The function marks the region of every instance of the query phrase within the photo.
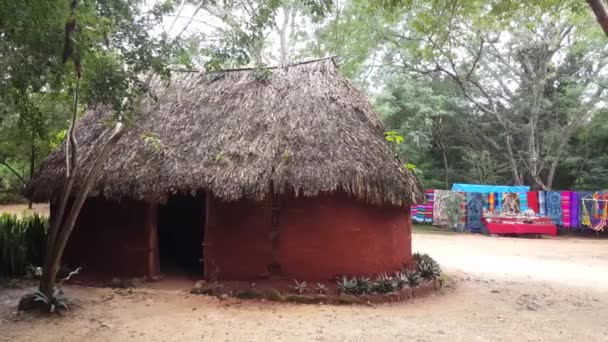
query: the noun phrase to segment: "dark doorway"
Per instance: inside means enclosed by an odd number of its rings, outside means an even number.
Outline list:
[[[202,246],[204,238],[205,208],[205,201],[204,196],[172,196],[165,205],[158,206],[158,239],[160,270],[161,274],[168,275],[190,275],[199,277],[203,275],[202,252]]]

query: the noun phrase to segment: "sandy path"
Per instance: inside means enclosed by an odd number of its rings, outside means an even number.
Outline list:
[[[49,216],[49,205],[42,203],[35,203],[30,211],[27,207],[27,204],[12,204],[0,205],[0,214],[3,213],[17,214],[20,215],[26,214],[31,212],[35,212],[42,215]]]
[[[499,237],[493,238],[481,235],[463,234],[459,235],[423,234],[416,234],[413,240],[413,247],[415,251],[426,252],[435,258],[445,267],[452,270],[456,269],[480,275],[490,276],[505,279],[543,281],[570,286],[575,286],[602,291],[608,291],[608,240],[604,239],[584,238],[553,238],[531,239]]]
[[[477,236],[414,235],[415,249],[429,252],[437,257],[454,276],[457,285],[455,289],[417,301],[371,307],[279,304],[231,300],[224,301],[202,296],[193,296],[179,290],[137,289],[132,292],[74,287],[69,288],[72,297],[80,299],[82,307],[69,313],[67,317],[35,318],[28,314],[16,316],[0,310],[0,341],[287,341],[291,342],[302,341],[608,341],[608,295],[605,285],[592,285],[594,280],[600,281],[606,275],[596,275],[606,267],[605,251],[608,241],[580,240],[527,240],[499,239]],[[584,276],[582,284],[564,280],[579,268],[578,261],[586,261],[588,255],[597,255],[589,262],[593,271],[573,273]],[[11,308],[22,291],[6,290],[0,293],[0,308]],[[563,265],[558,275],[538,270],[554,263]],[[513,259],[529,262],[525,267],[508,267]]]

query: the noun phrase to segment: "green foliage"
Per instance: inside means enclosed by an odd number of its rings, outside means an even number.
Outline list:
[[[351,279],[345,276],[343,276],[341,280],[337,281],[337,283],[339,290],[341,294],[352,294],[356,293],[357,289],[357,281],[355,277]]]
[[[273,74],[271,69],[267,68],[263,66],[259,65],[254,68],[252,75],[251,75],[254,80],[262,82],[266,82],[270,80],[271,79]]]
[[[405,270],[403,274],[407,284],[410,287],[415,287],[419,285],[421,276],[419,272],[416,270]]]
[[[401,144],[404,140],[403,136],[400,135],[399,132],[392,130],[394,131],[388,131],[384,132],[385,137],[386,141],[397,145]]]
[[[5,214],[0,215],[0,275],[7,276],[20,276],[26,273],[28,265],[41,265],[44,257],[48,219],[37,214],[19,217],[17,215]]]
[[[412,260],[414,263],[414,268],[421,278],[430,279],[438,278],[441,274],[441,270],[439,264],[431,257],[427,254],[422,254],[417,252],[412,255]]]
[[[398,289],[401,289],[407,286],[408,286],[409,282],[408,283],[408,278],[404,272],[398,271],[399,272],[395,272],[394,278],[395,284]]]
[[[421,260],[418,264],[418,269],[420,273],[420,276],[426,279],[431,279],[438,278],[441,274],[441,270],[439,265],[434,259],[430,258]]]
[[[383,294],[392,292],[398,288],[396,280],[391,276],[387,274],[381,274],[374,279],[373,292],[379,293]]]
[[[162,152],[165,150],[165,146],[162,142],[158,134],[156,133],[144,133],[140,135],[146,146],[150,147],[156,151]]]

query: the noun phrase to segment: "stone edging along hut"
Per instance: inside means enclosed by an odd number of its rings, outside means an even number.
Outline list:
[[[258,80],[251,69],[230,70],[214,73],[187,72],[175,74],[169,83],[159,80],[152,84],[156,100],[145,100],[133,126],[119,142],[103,169],[81,213],[67,248],[64,261],[71,266],[84,266],[86,271],[99,275],[156,277],[161,273],[183,270],[212,279],[254,279],[274,276],[322,281],[340,275],[371,275],[395,270],[411,259],[410,204],[422,199],[423,193],[419,182],[394,156],[383,136],[383,125],[366,97],[340,74],[332,57],[273,69],[268,80]],[[51,220],[64,176],[64,154],[62,146],[49,156],[26,190],[27,197],[37,202],[51,201]],[[87,170],[96,153],[93,143],[107,138],[107,110],[102,107],[87,111],[77,126],[81,169]],[[84,177],[83,171],[75,180],[75,189]]]

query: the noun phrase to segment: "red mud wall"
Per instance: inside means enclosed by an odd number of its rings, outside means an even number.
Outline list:
[[[240,202],[226,203],[216,200],[209,201],[209,213],[204,252],[207,265],[207,277],[223,279],[254,279],[267,276],[270,264],[275,260],[280,266],[281,274],[286,278],[304,280],[322,280],[333,279],[339,275],[374,275],[385,272],[393,272],[411,259],[411,229],[408,209],[390,206],[372,206],[342,194],[309,198],[282,198],[279,205],[278,226],[278,242],[273,249],[270,207],[270,202]]]
[[[281,206],[280,235],[280,251],[281,269],[286,277],[311,280],[333,279],[340,275],[374,275],[385,272],[394,272],[411,259],[411,228],[408,209],[391,206],[372,206],[348,197],[342,194],[313,198],[283,199]]]
[[[87,200],[80,214],[65,251],[63,262],[73,267],[83,266],[83,275],[116,276],[145,276],[148,272],[149,240],[146,217],[148,206],[143,202],[128,200],[117,202],[93,198]]]
[[[212,279],[256,279],[266,275],[268,266],[271,262],[272,250],[270,236],[270,221],[266,208],[266,202],[241,201],[228,203],[211,198],[207,201],[209,206],[205,234],[205,241],[203,250],[206,270],[206,277]]]

